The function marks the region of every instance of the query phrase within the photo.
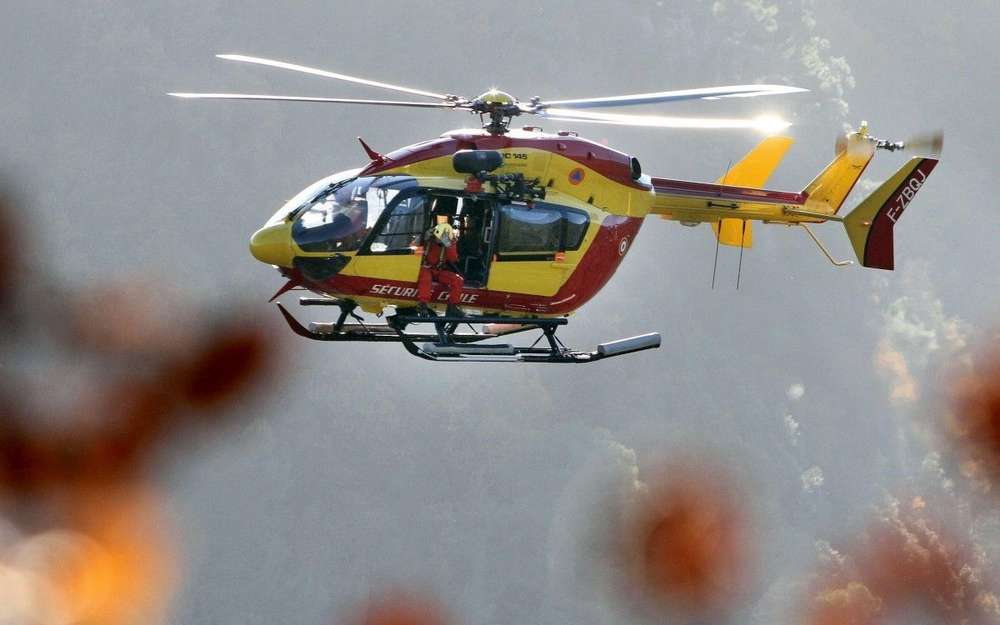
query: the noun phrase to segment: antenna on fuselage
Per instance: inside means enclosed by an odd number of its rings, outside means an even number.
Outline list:
[[[720,244],[720,237],[716,237],[717,241],[713,266],[712,284],[711,288],[714,290],[716,279],[718,261],[718,257]],[[721,219],[720,222],[721,225]]]
[[[745,246],[745,237],[747,226],[747,220],[743,219],[742,224],[740,250],[740,252],[737,279],[736,285],[736,289],[739,290],[740,284],[742,264],[743,257]]]
[[[719,230],[716,234],[716,238],[717,242],[715,250],[715,254],[713,266],[712,286],[710,287],[714,290],[716,279],[718,261],[718,257],[721,238],[722,219],[721,218],[717,221]],[[719,195],[721,198],[721,187],[725,185],[727,175],[732,166],[732,159],[730,159],[721,178],[721,182],[719,190]]]

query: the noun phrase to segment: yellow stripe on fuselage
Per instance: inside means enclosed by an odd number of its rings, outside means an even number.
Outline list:
[[[584,203],[590,204],[609,214],[645,217],[650,211],[655,195],[652,191],[625,185],[610,179],[577,161],[547,150],[519,147],[499,150],[504,156],[504,164],[492,173],[499,174],[523,173],[528,180],[537,178],[548,191],[564,194]],[[448,178],[453,184],[447,188],[462,188],[465,180],[452,168],[452,155],[447,155],[384,170],[378,175],[409,175],[418,178],[418,183],[423,184],[422,178],[433,178],[433,187]],[[582,180],[570,176],[576,170],[583,170]],[[558,202],[553,198],[546,199]]]

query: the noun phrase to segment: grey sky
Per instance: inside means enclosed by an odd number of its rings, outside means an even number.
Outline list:
[[[243,91],[338,97],[382,97],[382,91],[215,60],[216,52],[255,54],[433,90],[474,95],[495,84],[519,97],[567,98],[759,81],[807,86],[813,93],[751,102],[711,102],[670,108],[670,113],[737,114],[777,111],[791,118],[796,144],[769,186],[799,190],[832,158],[834,137],[847,124],[867,120],[874,134],[894,139],[939,126],[947,131],[943,161],[896,230],[897,272],[832,268],[797,230],[759,227],[743,262],[742,290],[734,291],[737,249],[721,250],[718,288],[710,290],[714,244],[709,230],[649,220],[615,279],[574,318],[565,338],[581,346],[649,331],[663,333],[662,349],[589,367],[429,366],[393,347],[314,344],[284,333],[295,362],[251,421],[164,469],[162,479],[172,495],[187,571],[171,623],[318,625],[387,582],[430,587],[466,625],[606,623],[617,617],[587,591],[581,546],[599,477],[621,470],[620,449],[635,450],[640,467],[650,454],[695,443],[722,451],[749,474],[763,539],[760,591],[741,622],[763,622],[787,585],[810,566],[815,538],[836,539],[861,521],[886,488],[913,474],[927,451],[907,426],[922,402],[890,401],[892,379],[877,372],[879,350],[901,354],[921,389],[954,336],[987,328],[1000,313],[996,267],[1000,213],[996,195],[997,33],[1000,5],[986,0],[942,6],[930,0],[891,1],[514,2],[483,5],[455,2],[292,3],[180,0],[160,2],[0,2],[0,169],[20,179],[33,211],[26,218],[45,254],[36,260],[83,288],[97,281],[141,277],[153,298],[164,280],[206,301],[245,297],[264,310],[280,276],[249,257],[247,237],[286,199],[319,177],[364,163],[357,135],[382,152],[478,121],[458,113],[285,104],[177,101],[167,91]],[[750,133],[677,131],[581,126],[580,133],[636,155],[651,174],[712,181],[759,138]],[[833,223],[816,230],[839,257],[852,255],[842,228]],[[877,183],[903,162],[880,153],[867,178]],[[801,476],[820,468],[822,483],[807,489]]]

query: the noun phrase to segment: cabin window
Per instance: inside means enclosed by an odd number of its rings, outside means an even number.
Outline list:
[[[568,209],[564,211],[565,228],[564,239],[564,250],[572,251],[579,249],[587,230],[589,223],[589,217],[585,212]]]
[[[501,207],[498,243],[498,252],[502,254],[558,252],[561,243],[562,219],[561,211],[542,207],[537,205],[532,208],[516,205],[510,205]]]
[[[370,252],[374,254],[389,254],[412,253],[415,248],[419,246],[426,226],[428,201],[426,196],[422,194],[403,195],[391,208],[391,213],[369,246]]]
[[[497,252],[507,260],[544,260],[560,251],[575,250],[580,247],[589,224],[589,217],[585,212],[570,209],[551,204],[537,202],[531,207],[513,204],[501,207],[497,246]]]

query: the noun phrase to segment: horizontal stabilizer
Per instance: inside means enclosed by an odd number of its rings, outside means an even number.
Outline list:
[[[933,158],[914,157],[843,219],[845,227],[859,261],[863,266],[890,270],[894,269],[893,227],[939,161]]]
[[[750,152],[723,175],[716,183],[749,188],[763,188],[767,181],[778,166],[794,141],[789,137],[774,136],[764,139]],[[751,248],[753,241],[752,223],[741,219],[724,218],[711,225],[721,245]]]
[[[773,172],[777,168],[794,141],[791,137],[774,136],[764,139],[752,150],[726,172],[716,183],[720,184],[752,188],[763,188]]]

